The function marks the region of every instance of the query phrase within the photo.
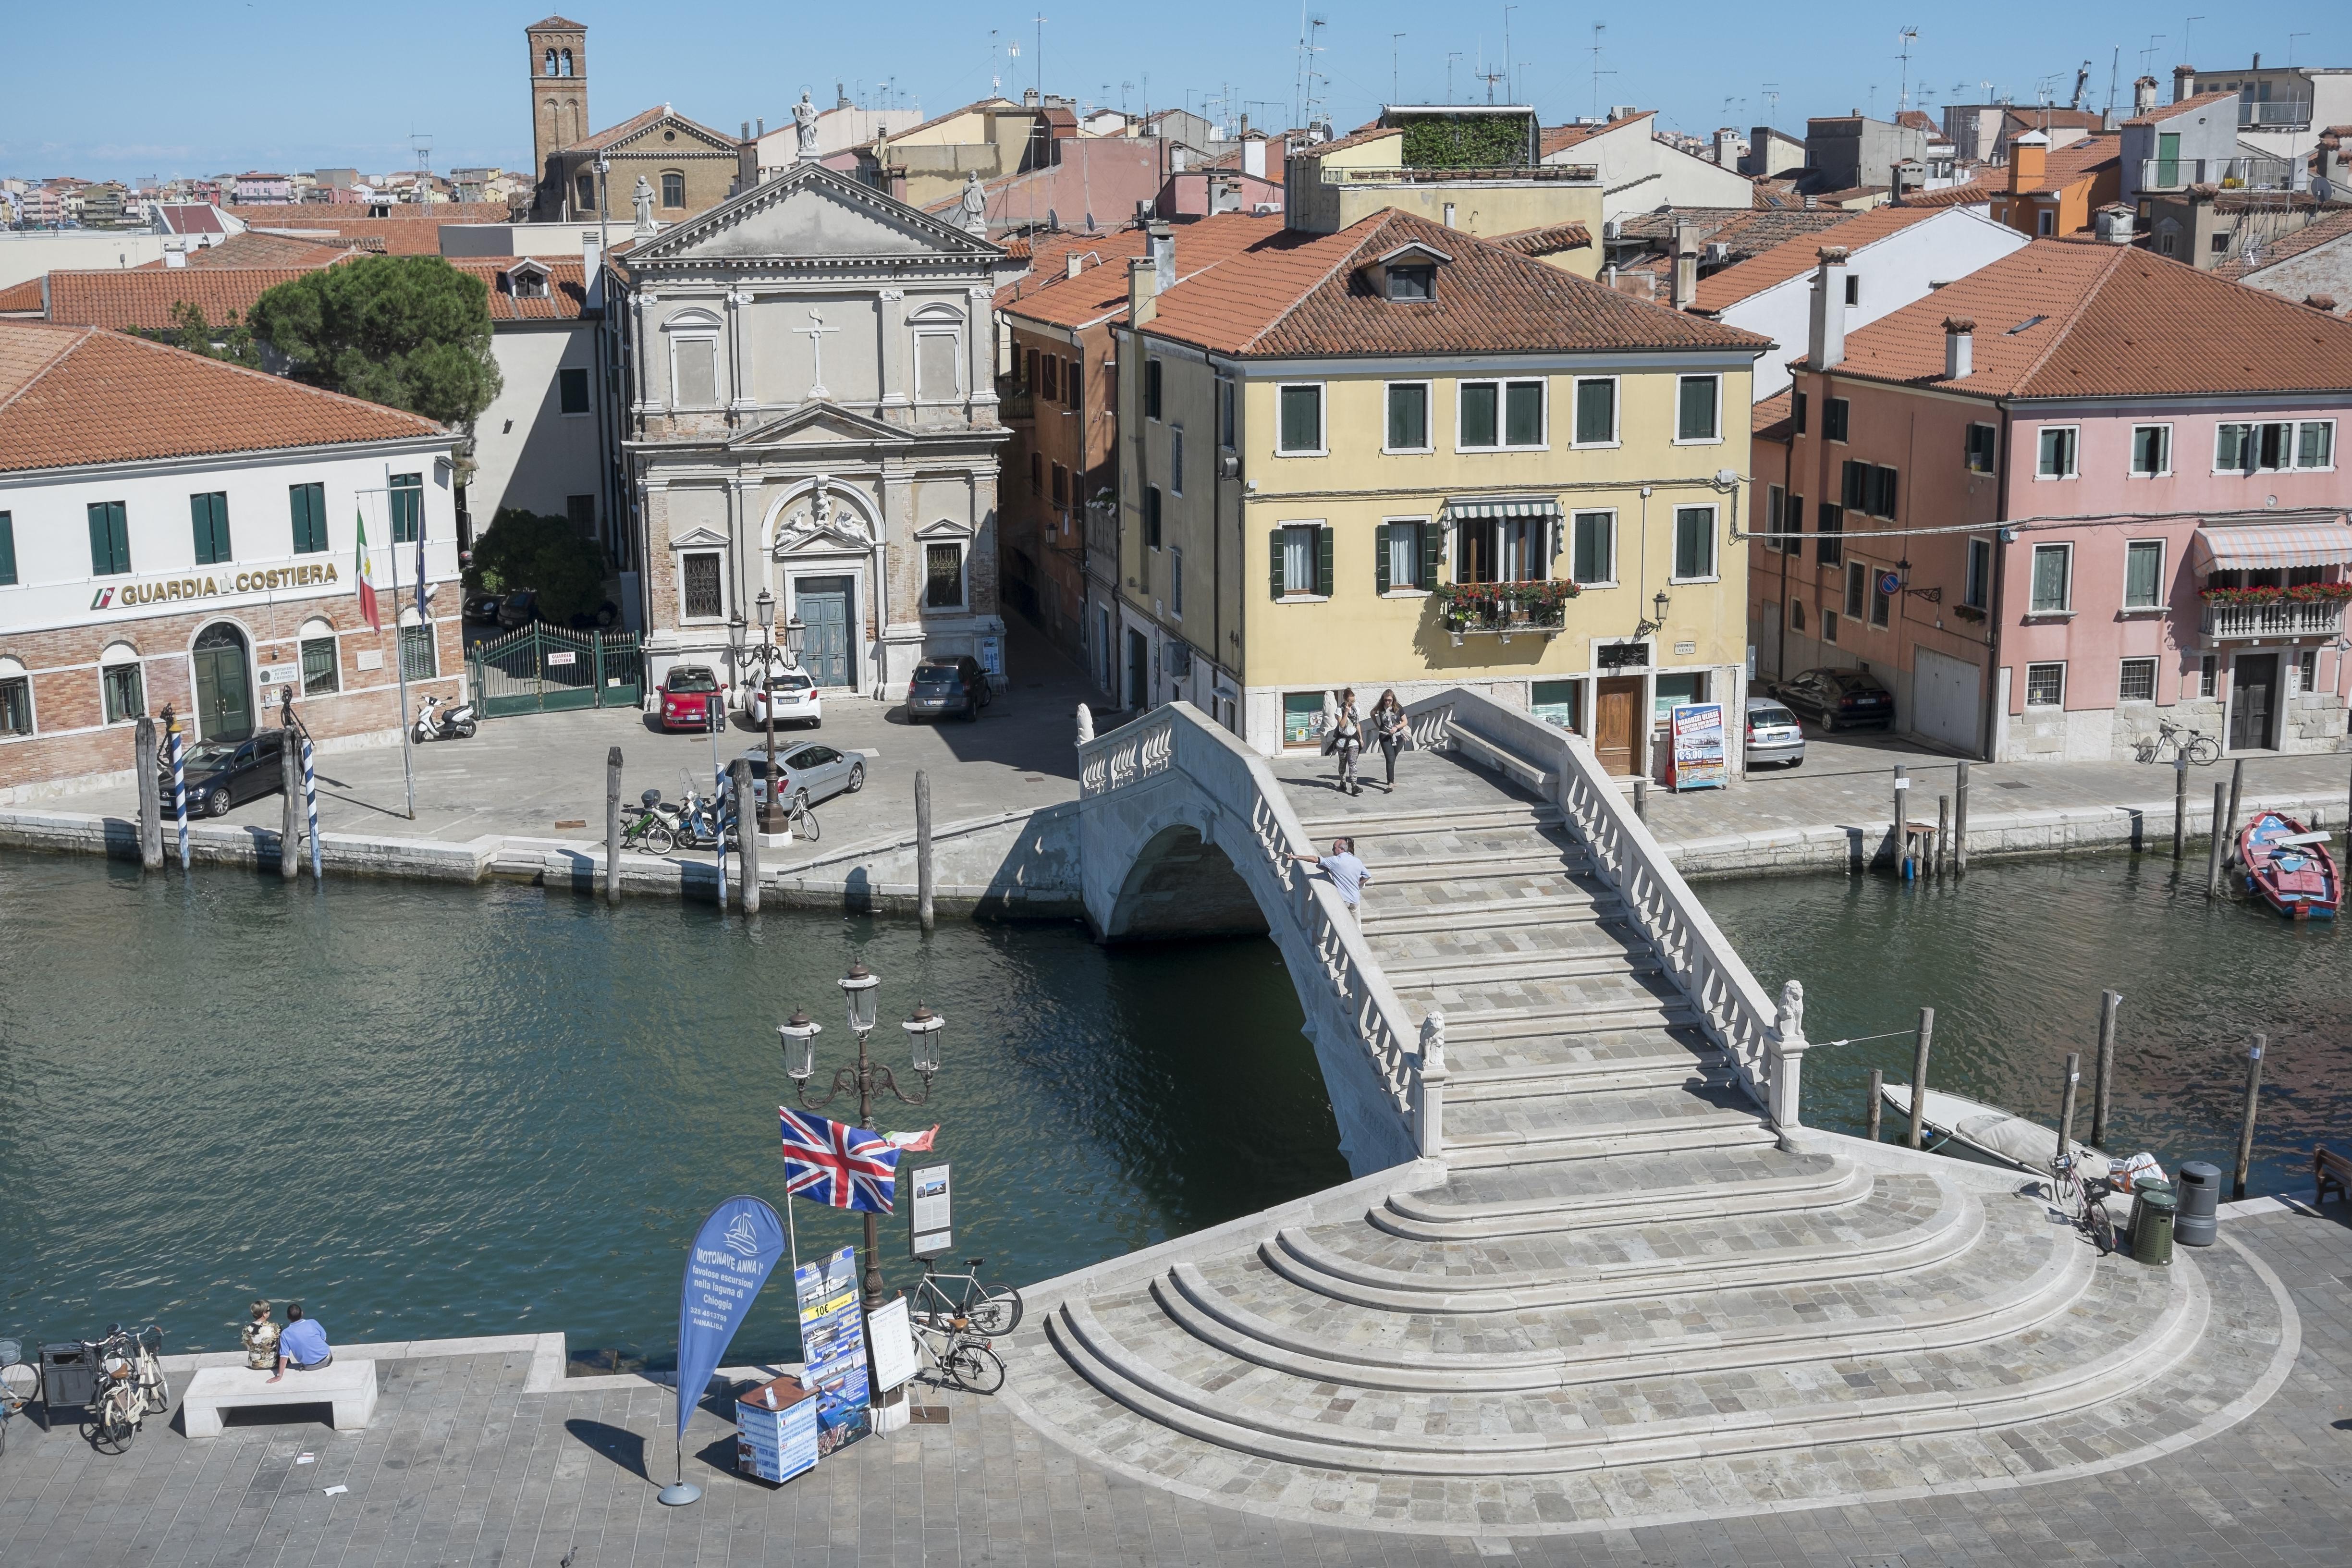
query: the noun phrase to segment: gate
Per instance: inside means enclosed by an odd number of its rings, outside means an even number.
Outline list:
[[[498,639],[478,645],[467,658],[478,709],[483,717],[597,707],[638,706],[643,696],[642,658],[635,635],[573,631],[536,623]]]

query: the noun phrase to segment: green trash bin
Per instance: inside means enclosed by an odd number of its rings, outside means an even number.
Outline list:
[[[2153,1184],[2137,1194],[2131,1238],[2134,1259],[2151,1267],[2168,1267],[2172,1259],[2177,1198],[2171,1189]]]

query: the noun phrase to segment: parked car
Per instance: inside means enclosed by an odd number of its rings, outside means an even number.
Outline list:
[[[765,684],[753,689],[747,699],[746,716],[754,727],[764,729],[769,721],[768,707],[772,700],[774,704],[774,721],[779,725],[802,724],[819,729],[822,721],[821,698],[813,678],[804,669],[772,669]]]
[[[496,593],[478,590],[467,593],[463,600],[463,617],[467,623],[497,623],[505,596]]]
[[[1746,757],[1748,764],[1784,763],[1794,768],[1804,761],[1805,744],[1802,731],[1795,715],[1779,702],[1769,698],[1749,697],[1746,703]]]
[[[706,731],[714,727],[710,719],[714,707],[719,713],[723,723],[725,689],[709,667],[684,664],[671,667],[658,689],[658,719],[663,731]]]
[[[777,798],[787,801],[803,796],[804,804],[814,805],[837,795],[861,791],[866,779],[864,757],[814,742],[796,742],[789,749],[779,746],[775,766],[782,780]],[[741,753],[751,763],[754,803],[764,804],[769,797],[768,760],[763,746]]]
[[[282,754],[284,730],[271,727],[240,742],[218,741],[199,742],[184,750],[183,762],[189,816],[218,817],[226,814],[234,805],[283,792]],[[172,773],[167,752],[160,755],[159,769],[164,814],[173,815]]]
[[[974,658],[964,656],[952,658],[926,658],[916,667],[908,689],[907,705],[909,719],[936,718],[955,714],[974,721],[992,697],[986,672]]]
[[[608,629],[620,623],[620,609],[615,602],[606,598],[594,609],[576,613],[569,618],[568,625],[571,629],[581,630]]]
[[[508,595],[498,610],[496,619],[499,626],[511,629],[528,626],[538,618],[538,595],[534,590],[523,589]]]
[[[1891,728],[1895,718],[1895,701],[1890,690],[1865,671],[1841,668],[1817,668],[1772,686],[1770,694],[1797,713],[1816,722],[1826,732],[1843,728],[1866,727]]]

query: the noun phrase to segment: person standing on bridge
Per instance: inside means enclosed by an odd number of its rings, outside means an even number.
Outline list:
[[[1343,793],[1360,796],[1362,789],[1356,776],[1357,760],[1363,747],[1363,730],[1356,710],[1355,695],[1351,688],[1339,692],[1337,710],[1332,717],[1324,749],[1326,753],[1336,757],[1338,763],[1337,787]]]
[[[1360,889],[1373,880],[1370,870],[1356,855],[1354,840],[1349,837],[1334,839],[1329,855],[1322,857],[1293,853],[1289,858],[1294,861],[1315,866],[1332,882],[1349,918],[1360,926]]]
[[[1381,752],[1385,767],[1385,791],[1393,794],[1397,756],[1410,742],[1405,714],[1393,689],[1383,691],[1371,714],[1371,722],[1374,737]]]

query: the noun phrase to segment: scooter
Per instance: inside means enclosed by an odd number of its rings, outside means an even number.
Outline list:
[[[445,713],[439,711],[441,699],[427,695],[415,718],[414,737],[418,742],[471,738],[477,732],[478,723],[471,702],[457,702]]]
[[[683,800],[677,804],[673,829],[678,846],[703,849],[718,847],[723,832],[728,848],[737,847],[737,826],[730,812],[725,810],[720,801],[698,795],[689,775]]]

